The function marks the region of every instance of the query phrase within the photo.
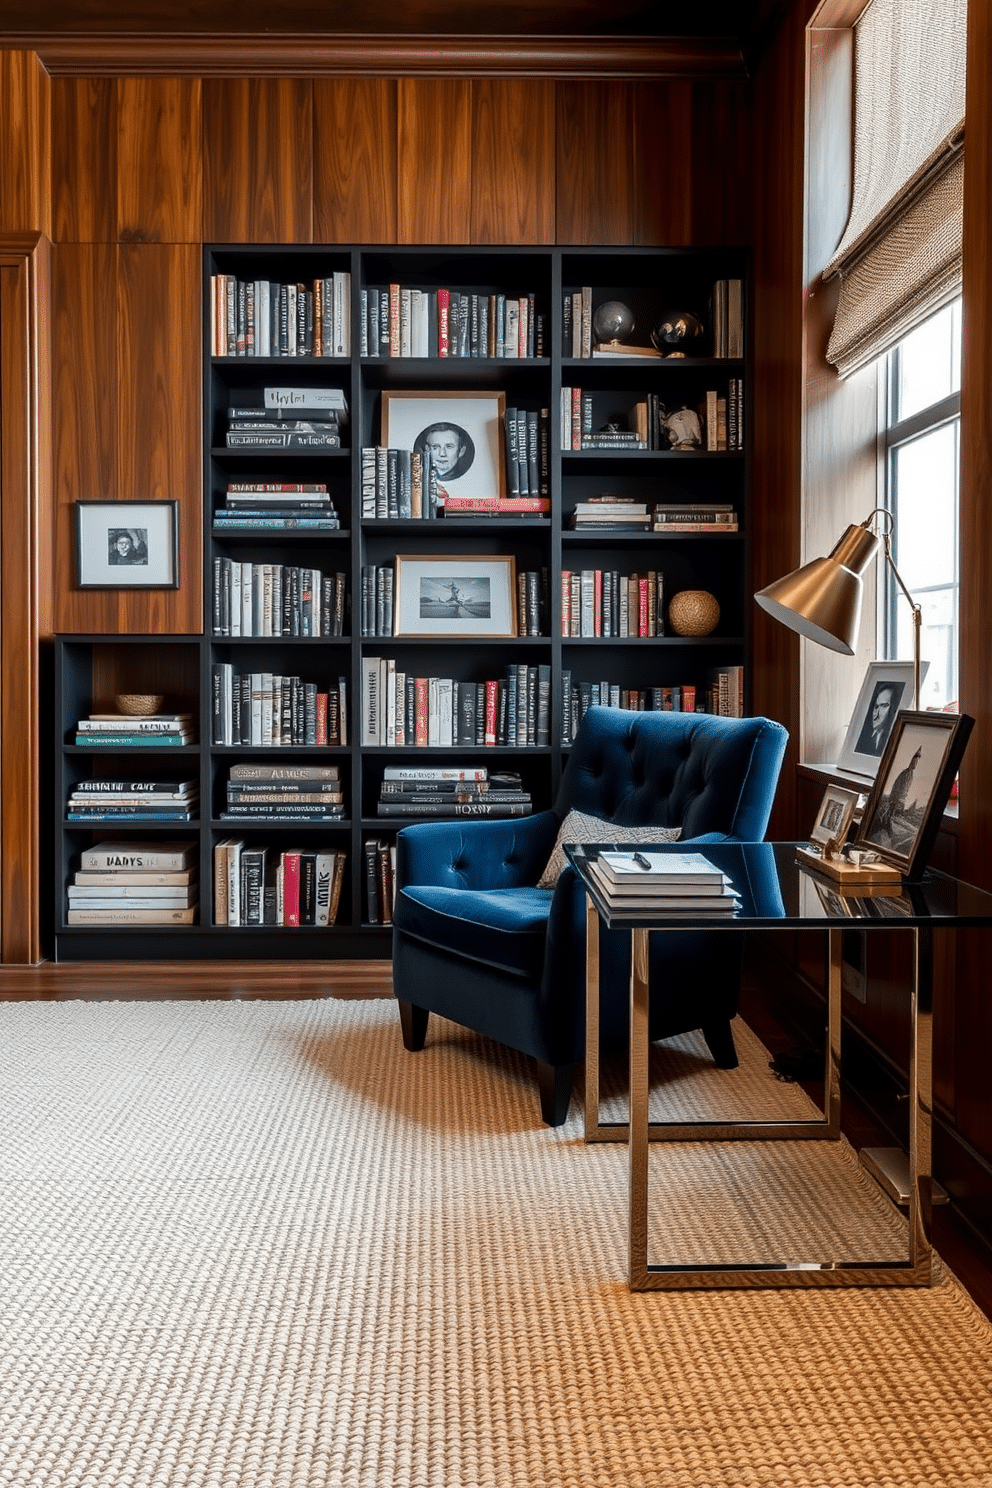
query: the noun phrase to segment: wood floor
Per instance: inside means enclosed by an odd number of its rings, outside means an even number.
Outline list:
[[[279,962],[270,962],[96,963],[45,963],[36,967],[0,966],[0,1001],[35,1000],[242,999],[261,998],[384,997],[392,995],[391,963],[387,961]],[[992,1259],[986,1246],[958,1221],[950,1205],[934,1209],[934,1245],[988,1318],[992,1319]],[[870,1114],[845,1093],[841,1116],[845,1134],[856,1148],[888,1144],[886,1134],[873,1124]],[[762,1014],[761,1000],[744,992],[742,1011],[773,1055],[789,1046],[789,1036]]]

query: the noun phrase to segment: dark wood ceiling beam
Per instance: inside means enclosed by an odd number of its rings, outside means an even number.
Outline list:
[[[745,77],[746,70],[740,46],[734,40],[714,38],[600,37],[336,36],[183,34],[15,35],[0,33],[0,49],[34,51],[51,76],[107,76],[296,77],[364,76],[472,77],[501,76],[577,79],[629,79]]]

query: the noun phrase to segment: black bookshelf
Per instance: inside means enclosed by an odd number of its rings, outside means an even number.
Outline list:
[[[750,382],[746,334],[738,357],[712,341],[711,301],[717,281],[738,280],[747,303],[749,266],[745,250],[210,245],[203,251],[204,627],[203,636],[65,636],[56,642],[58,725],[55,942],[58,959],[388,957],[390,928],[366,921],[365,844],[369,838],[392,840],[405,819],[375,815],[384,766],[462,763],[518,772],[537,812],[552,803],[568,756],[561,680],[641,691],[690,684],[701,701],[714,668],[746,666],[749,656],[748,553]],[[119,835],[184,837],[195,842],[200,889],[199,924],[179,927],[68,927],[65,889],[83,847],[118,830],[67,822],[63,806],[73,783],[142,760],[142,772],[166,773],[175,756],[145,749],[122,758],[73,746],[74,724],[92,708],[111,706],[114,691],[145,690],[151,672],[171,704],[180,701],[198,714],[197,744],[182,750],[184,772],[199,779],[200,818],[182,829],[123,825]],[[502,394],[508,406],[550,410],[546,479],[548,514],[422,519],[363,515],[361,450],[379,444],[383,395],[469,392]],[[389,565],[397,554],[476,557],[513,554],[518,568],[546,572],[546,635],[446,640],[361,635],[360,594],[363,567]],[[392,657],[398,669],[476,683],[502,676],[508,661],[550,669],[548,743],[539,745],[362,746],[362,662],[368,656]],[[217,841],[233,835],[271,850],[327,843],[348,855],[336,921],[331,928],[214,925],[213,852]],[[347,355],[217,355],[212,280],[218,274],[242,281],[311,285],[336,273],[346,280]],[[219,662],[239,671],[294,675],[322,690],[345,679],[349,734],[342,744],[264,746],[214,742],[214,671]],[[395,283],[430,294],[441,287],[466,297],[466,348],[484,348],[477,318],[501,296],[526,304],[532,334],[524,356],[434,354],[390,356],[367,345],[370,295]],[[626,576],[647,571],[662,575],[665,603],[680,589],[707,589],[720,600],[720,622],[706,637],[563,635],[560,576],[592,567]],[[346,575],[348,600],[340,635],[218,635],[214,577],[222,560],[278,565],[283,575],[303,566]],[[742,449],[569,449],[561,425],[561,389],[581,387],[597,421],[630,419],[634,403],[650,397],[667,409],[700,406],[709,390],[726,395],[731,377],[743,385]],[[345,816],[332,822],[221,821],[228,767],[235,762],[338,765]],[[340,449],[232,449],[225,445],[227,408],[257,403],[265,386],[339,389],[348,406]],[[651,327],[673,307],[693,310],[707,329],[685,357],[573,355],[564,309],[583,285],[592,287],[591,306],[619,299],[635,313],[632,345],[648,346]],[[253,480],[326,484],[340,523],[337,529],[219,531],[212,521],[230,482]],[[732,503],[740,519],[737,533],[577,531],[570,525],[575,503],[606,492],[634,501]]]

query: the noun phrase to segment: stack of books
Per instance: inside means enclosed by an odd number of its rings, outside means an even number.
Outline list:
[[[98,778],[81,782],[72,788],[67,804],[66,820],[77,823],[146,822],[188,822],[194,819],[199,796],[196,780],[131,780],[124,778]]]
[[[243,481],[227,483],[225,504],[214,512],[213,527],[218,532],[266,531],[317,531],[340,530],[339,518],[325,483]]]
[[[709,918],[732,916],[741,905],[730,879],[703,854],[696,852],[659,852],[646,849],[629,851],[601,851],[589,860],[589,872],[611,910],[619,913],[684,914]]]
[[[428,767],[387,767],[384,771],[377,811],[378,816],[447,819],[471,817],[503,818],[529,815],[533,809],[531,795],[523,789],[521,776],[515,772],[491,772],[485,767],[458,766]]]
[[[298,765],[283,767],[245,763],[232,766],[225,789],[226,803],[218,818],[224,821],[307,822],[339,821],[345,816],[339,765]]]
[[[651,530],[657,532],[702,533],[738,532],[738,514],[731,504],[705,503],[667,503],[655,505],[651,520]]]
[[[194,715],[190,713],[133,715],[120,713],[93,713],[77,722],[74,744],[85,747],[139,747],[180,746],[195,743]]]
[[[103,841],[83,851],[79,867],[67,888],[67,924],[71,926],[130,925],[189,925],[195,922],[198,895],[196,879],[196,844],[179,842],[125,842]]]
[[[575,530],[592,530],[599,531],[612,529],[629,531],[648,530],[651,524],[651,516],[646,503],[630,501],[618,496],[608,495],[590,496],[587,500],[576,502],[571,524]]]
[[[239,838],[228,838],[214,845],[214,924],[228,927],[279,926],[290,928],[327,928],[335,924],[340,901],[346,861],[345,852],[325,846],[278,851],[263,844],[249,844]]]
[[[343,389],[324,387],[265,387],[262,392],[261,407],[250,394],[247,402],[227,408],[227,429],[225,442],[228,449],[262,450],[269,449],[283,450],[338,449],[342,448],[341,427],[347,420],[347,401]]]

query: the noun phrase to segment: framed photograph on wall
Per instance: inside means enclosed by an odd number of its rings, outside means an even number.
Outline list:
[[[883,860],[900,869],[905,878],[916,878],[924,869],[974,721],[969,715],[941,712],[902,712],[897,715],[860,823],[853,847],[874,852]]]
[[[139,502],[76,501],[76,555],[77,585],[81,588],[178,588],[178,502],[174,500]]]
[[[494,498],[505,497],[504,434],[505,396],[504,392],[458,391],[400,391],[381,394],[381,444],[387,447],[428,453],[437,479],[439,496],[452,495]]]
[[[514,556],[466,556],[402,555],[395,558],[394,632],[395,636],[510,637],[517,635],[515,560]]]
[[[870,778],[875,776],[898,711],[913,702],[913,662],[874,661],[869,664],[847,731],[837,763],[840,767]]]

